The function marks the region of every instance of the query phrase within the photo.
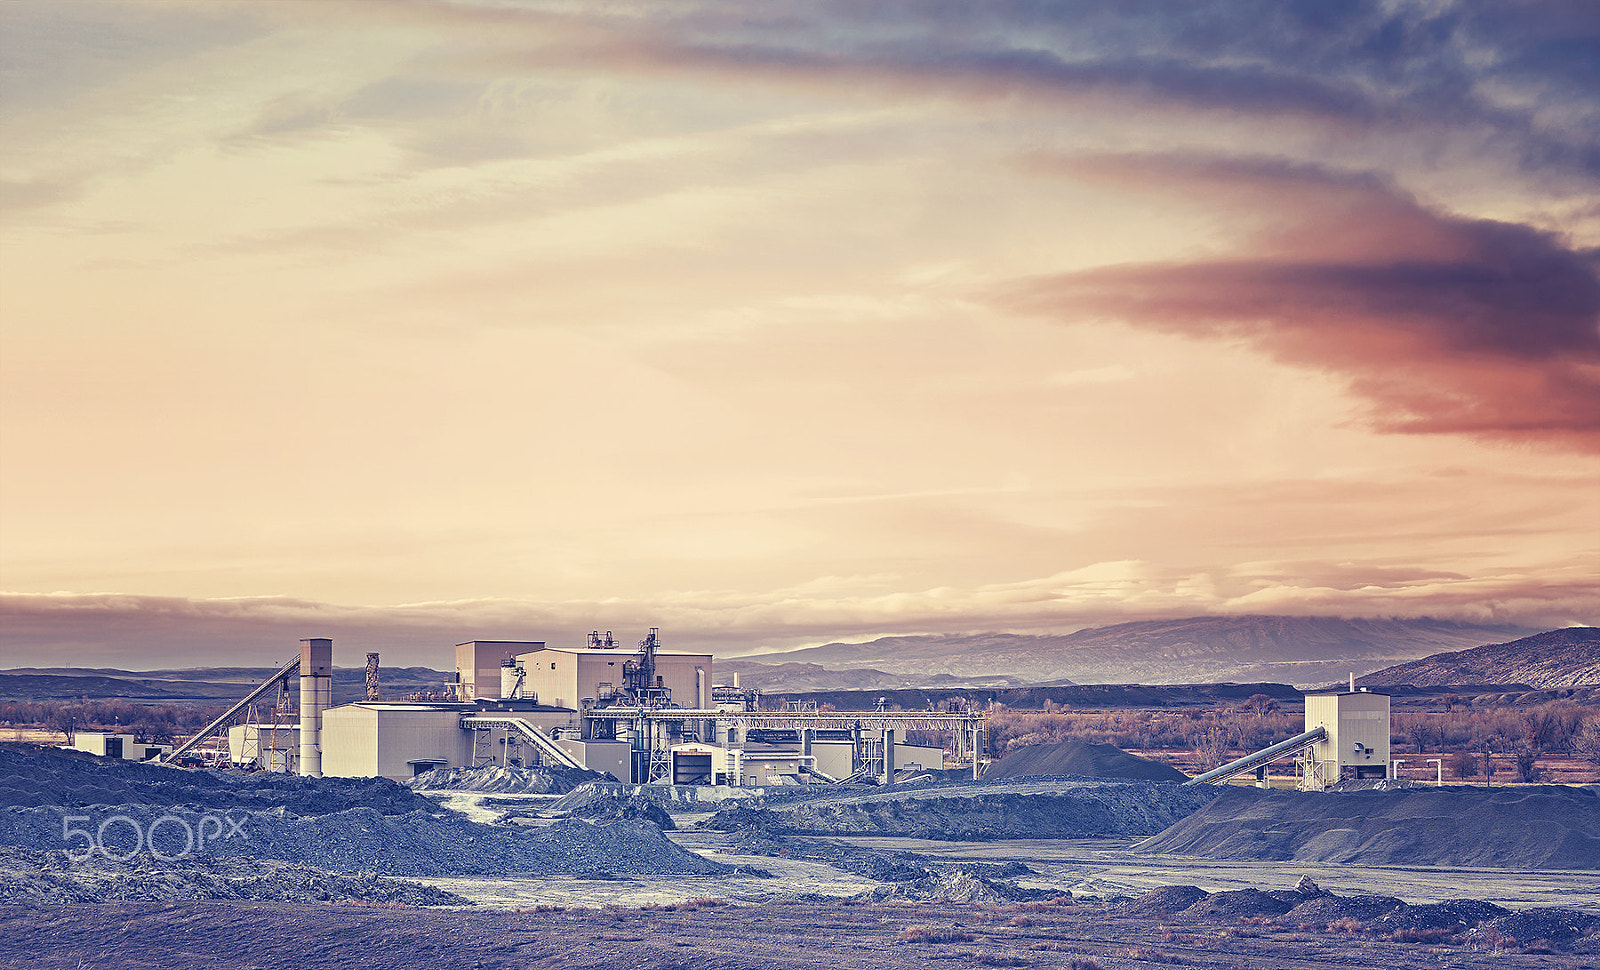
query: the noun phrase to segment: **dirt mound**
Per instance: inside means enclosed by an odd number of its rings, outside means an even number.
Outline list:
[[[1182,911],[1183,915],[1206,918],[1232,920],[1242,917],[1276,917],[1285,914],[1305,900],[1303,895],[1292,890],[1265,891],[1253,888],[1215,893],[1199,901]]]
[[[810,801],[758,809],[739,807],[722,810],[701,824],[719,831],[736,831],[748,828],[779,834],[878,834],[931,839],[963,841],[1028,838],[1079,838],[1144,835],[1160,831],[1205,805],[1216,793],[1193,788],[1144,782],[1072,784],[1058,791],[1042,793],[940,794],[938,790]]]
[[[1065,775],[1165,782],[1184,782],[1189,776],[1170,766],[1133,755],[1111,744],[1094,744],[1077,741],[1027,746],[1011,752],[984,772],[984,779],[1013,778],[1040,775]]]
[[[424,906],[470,906],[472,901],[432,886],[371,875],[349,877],[294,863],[208,856],[184,861],[162,861],[143,854],[124,860],[93,856],[81,862],[68,861],[64,852],[42,852],[0,846],[0,904],[96,903],[115,901],[152,901],[235,900],[307,902],[364,902]]]
[[[1374,865],[1407,865],[1571,869],[1600,869],[1600,799],[1592,789],[1553,786],[1490,789],[1458,787],[1336,793],[1265,792],[1224,789],[1215,801],[1135,848],[1142,850],[1212,857]]]
[[[1282,922],[1289,925],[1307,924],[1320,929],[1340,920],[1351,919],[1364,923],[1372,921],[1403,908],[1405,904],[1397,897],[1377,895],[1364,895],[1340,897],[1329,894],[1299,903],[1283,915]]]
[[[196,804],[219,809],[266,810],[284,808],[298,815],[320,815],[361,807],[392,815],[434,809],[433,803],[398,784],[383,778],[313,778],[270,772],[249,773],[183,769],[105,758],[63,749],[8,743],[0,744],[0,806],[168,805]]]
[[[1054,890],[1036,890],[1017,886],[1013,883],[994,881],[961,869],[956,869],[913,881],[900,882],[870,890],[856,898],[873,901],[896,900],[938,901],[1000,905],[1013,902],[1055,898],[1067,894]]]
[[[413,791],[438,790],[501,794],[566,794],[581,785],[605,777],[590,771],[553,766],[528,768],[488,766],[476,768],[436,768],[418,775],[404,784]]]
[[[1511,937],[1525,945],[1539,941],[1550,942],[1561,942],[1600,932],[1600,916],[1560,907],[1533,909],[1504,915],[1487,921],[1477,927],[1477,935],[1487,936],[1493,932],[1505,937]]]
[[[765,801],[775,798],[803,796],[805,786],[796,786],[793,793],[770,789],[735,788],[727,786],[648,785],[593,781],[579,785],[545,808],[551,814],[572,813],[583,807],[610,800],[651,801],[669,812],[699,812],[710,811],[733,802]]]
[[[715,874],[730,870],[671,843],[658,827],[642,821],[620,821],[605,826],[569,819],[535,830],[479,824],[453,814],[437,816],[421,812],[389,817],[366,807],[312,818],[281,812],[230,812],[222,823],[214,813],[177,806],[118,806],[115,815],[93,813],[80,825],[97,834],[100,844],[117,856],[144,851],[171,858],[189,851],[209,856],[248,857],[294,861],[341,873],[374,872],[394,876],[569,874],[597,869],[634,874]],[[56,808],[10,808],[0,810],[0,844],[34,847],[77,847],[63,844],[63,815]],[[198,848],[189,842],[190,834],[208,830],[220,834]],[[155,847],[143,840],[153,831]]]
[[[641,820],[665,830],[673,830],[677,827],[671,816],[659,805],[653,802],[618,799],[613,799],[581,807],[571,812],[570,817],[594,821]]]
[[[1431,904],[1404,905],[1371,921],[1372,929],[1381,932],[1392,932],[1398,930],[1420,930],[1469,928],[1510,913],[1507,909],[1482,900],[1454,899]]]
[[[1135,898],[1116,905],[1114,909],[1118,914],[1139,917],[1162,917],[1183,911],[1211,895],[1198,887],[1185,885],[1159,887],[1150,890]]]

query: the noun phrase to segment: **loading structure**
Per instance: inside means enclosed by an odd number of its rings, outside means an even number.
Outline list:
[[[914,763],[926,769],[943,769],[944,749],[906,743],[905,736],[911,731],[948,732],[956,739],[955,762],[970,765],[973,779],[980,777],[987,714],[980,711],[934,712],[766,712],[726,708],[692,709],[613,705],[583,710],[581,720],[584,739],[627,741],[633,754],[635,782],[648,783],[704,774],[711,783],[750,784],[751,773],[743,766],[784,763],[783,775],[808,775],[824,782],[867,779],[892,781],[897,770]],[[818,766],[826,749],[837,757],[835,771]],[[707,755],[712,759],[704,771],[684,768],[686,761],[703,765]]]
[[[322,712],[331,706],[332,682],[332,640],[325,638],[308,638],[300,641],[301,649],[298,655],[194,735],[159,759],[163,764],[177,761],[203,741],[216,735],[236,717],[269,691],[285,687],[298,672],[300,689],[299,724],[300,757],[298,770],[302,775],[322,775],[320,733]]]
[[[1305,732],[1191,778],[1186,784],[1223,783],[1248,771],[1256,771],[1258,784],[1266,786],[1267,765],[1281,758],[1295,756],[1300,790],[1321,790],[1348,778],[1358,781],[1388,778],[1390,761],[1391,707],[1389,695],[1357,687],[1352,674],[1348,691],[1321,691],[1305,693]]]
[[[1259,780],[1265,781],[1265,767],[1278,758],[1300,753],[1324,740],[1327,735],[1326,729],[1320,726],[1301,734],[1230,762],[1188,780],[1185,784],[1190,786],[1209,783],[1221,784],[1238,775],[1250,771],[1257,771]]]

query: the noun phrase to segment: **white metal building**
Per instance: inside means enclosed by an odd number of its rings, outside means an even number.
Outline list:
[[[362,702],[329,709],[323,713],[323,774],[352,777],[380,776],[402,781],[436,767],[460,767],[472,765],[472,732],[460,728],[461,710],[455,707]]]
[[[71,748],[95,755],[141,761],[170,752],[173,746],[141,741],[137,735],[109,732],[75,731],[72,738]]]
[[[523,690],[534,694],[541,704],[577,711],[584,699],[604,699],[624,687],[624,664],[637,658],[634,652],[618,649],[547,647],[538,644],[538,649],[516,654],[516,660],[524,669]],[[712,654],[659,651],[654,654],[656,685],[670,690],[673,703],[682,708],[703,709],[711,702]]]
[[[1391,705],[1390,696],[1363,688],[1356,691],[1309,693],[1305,695],[1305,730],[1323,727],[1327,735],[1310,748],[1307,771],[1316,775],[1310,784],[1323,786],[1337,784],[1349,771],[1355,779],[1387,778],[1390,761]]]

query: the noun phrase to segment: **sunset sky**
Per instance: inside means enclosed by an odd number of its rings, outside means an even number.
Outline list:
[[[1600,622],[1600,15],[1592,2],[723,2],[8,2],[0,10],[0,495],[1,667],[275,663],[303,636],[334,636],[338,662],[450,664],[449,644],[478,637],[571,641],[594,628],[735,654],[892,634],[975,631],[1058,632],[1134,619],[1248,613],[1493,619],[1541,627]]]

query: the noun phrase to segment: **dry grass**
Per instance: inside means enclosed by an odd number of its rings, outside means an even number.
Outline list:
[[[900,943],[939,943],[970,942],[974,940],[974,935],[966,931],[950,928],[938,928],[921,925],[911,925],[901,929],[895,940]]]

